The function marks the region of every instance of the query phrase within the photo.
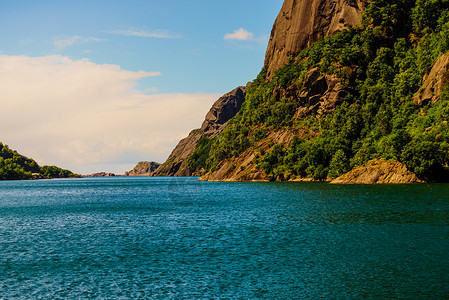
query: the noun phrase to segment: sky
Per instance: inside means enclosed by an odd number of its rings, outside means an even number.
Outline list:
[[[154,1],[150,0],[0,0],[0,141],[26,156],[33,158],[41,165],[55,165],[82,174],[105,171],[120,174],[130,170],[140,161],[164,162],[180,139],[185,138],[192,129],[199,128],[212,104],[222,95],[254,79],[262,68],[270,32],[283,0],[191,0],[187,1],[177,0]]]

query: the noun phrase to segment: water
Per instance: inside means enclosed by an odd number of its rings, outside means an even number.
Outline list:
[[[108,298],[183,299],[361,299],[404,298],[408,299],[449,298],[449,185],[340,186],[323,183],[220,183],[198,182],[193,178],[90,178],[86,179],[0,182],[0,299]]]

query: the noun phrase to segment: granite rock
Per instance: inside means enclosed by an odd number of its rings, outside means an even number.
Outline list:
[[[283,5],[274,23],[265,57],[265,64],[267,67],[267,78],[270,79],[276,70],[288,62],[290,58],[295,56],[303,49],[309,46],[313,43],[326,36],[335,34],[347,28],[348,25],[360,25],[361,14],[367,4],[368,0],[285,0]]]
[[[230,119],[236,115],[240,109],[245,99],[246,91],[246,86],[240,86],[219,98],[213,105],[206,115],[201,127],[190,132],[190,133],[186,138],[182,139],[174,149],[166,161],[155,170],[151,175],[154,176],[187,176],[202,175],[202,170],[192,170],[187,166],[186,161],[189,155],[193,153],[197,144],[201,137],[213,138],[223,131]]]
[[[415,174],[409,171],[405,165],[397,161],[380,159],[374,159],[363,165],[355,168],[349,172],[331,181],[332,184],[395,184],[416,183],[421,182]]]
[[[147,176],[149,175],[157,169],[160,165],[159,163],[154,162],[142,161],[144,162],[140,162],[130,171],[125,173],[125,176]]]

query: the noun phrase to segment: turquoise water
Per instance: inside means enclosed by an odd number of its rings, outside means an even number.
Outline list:
[[[102,298],[189,299],[349,299],[372,298],[440,299],[449,297],[449,185],[340,186],[323,183],[220,183],[198,182],[193,178],[91,178],[85,179],[0,182],[0,299]]]

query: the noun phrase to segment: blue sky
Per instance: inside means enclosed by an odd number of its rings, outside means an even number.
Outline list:
[[[160,71],[162,76],[149,80],[143,80],[139,86],[158,88],[162,93],[181,92],[201,92],[224,93],[236,86],[253,79],[261,69],[271,27],[283,1],[278,0],[202,1],[204,0],[182,1],[178,0],[152,1],[131,0],[121,1],[112,0],[104,1],[35,1],[2,1],[0,13],[0,50],[3,54],[14,55],[43,56],[53,54],[58,54],[75,58],[87,58],[98,64],[116,64],[127,70],[136,71]],[[232,33],[241,28],[252,33],[252,40],[224,40],[225,34]],[[54,44],[58,41],[69,40],[79,37],[73,44],[59,47]],[[153,33],[159,33],[162,38],[150,37]]]
[[[57,164],[81,173],[104,171],[122,173],[141,160],[164,161],[181,137],[185,137],[191,129],[199,127],[210,105],[221,95],[254,79],[262,67],[267,44],[272,25],[282,5],[282,0],[174,1],[131,0],[85,1],[0,1],[0,99],[3,108],[0,113],[1,141],[23,153],[37,159],[40,164]],[[19,122],[16,114],[23,116]]]

